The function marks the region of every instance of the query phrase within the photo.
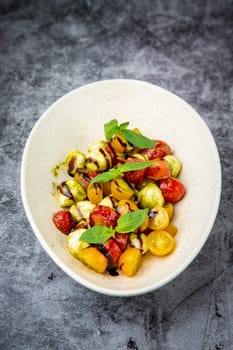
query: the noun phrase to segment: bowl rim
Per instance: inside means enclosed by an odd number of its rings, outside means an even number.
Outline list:
[[[91,290],[105,295],[121,297],[127,297],[141,295],[157,290],[170,282],[185,270],[193,261],[199,253],[207,240],[210,234],[216,218],[220,204],[222,183],[222,176],[221,163],[217,146],[212,133],[207,124],[195,109],[187,102],[176,94],[166,89],[147,81],[135,79],[107,79],[105,80],[100,80],[88,83],[77,88],[73,89],[56,100],[45,110],[35,123],[29,134],[25,144],[21,161],[20,175],[21,197],[26,215],[33,231],[41,245],[54,262],[69,276],[77,282]],[[52,109],[54,105],[60,102],[65,98],[82,90],[87,89],[91,86],[98,85],[102,85],[107,83],[127,83],[148,85],[161,91],[172,95],[185,104],[193,111],[208,133],[212,143],[212,147],[215,151],[215,158],[217,167],[216,182],[216,189],[215,202],[213,207],[212,214],[209,219],[206,229],[195,248],[179,267],[167,276],[158,282],[146,287],[141,287],[135,290],[117,290],[105,288],[88,281],[82,277],[78,275],[70,268],[54,253],[52,248],[47,244],[34,220],[28,201],[26,191],[26,160],[30,150],[30,144],[37,129],[46,117],[48,112]]]

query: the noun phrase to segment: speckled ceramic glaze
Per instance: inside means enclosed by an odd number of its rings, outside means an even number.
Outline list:
[[[198,253],[208,237],[215,219],[219,204],[221,185],[221,174],[219,157],[214,140],[208,128],[199,115],[184,101],[172,93],[146,82],[131,80],[111,80],[93,83],[74,90],[57,101],[45,112],[36,124],[29,137],[23,154],[21,174],[21,185],[23,201],[28,218],[37,237],[44,248],[51,257],[64,271],[78,282],[89,288],[102,293],[118,296],[127,296],[141,294],[159,288],[174,278],[187,267]],[[161,258],[148,254],[144,257],[142,265],[136,276],[132,278],[128,278],[122,275],[115,277],[108,274],[96,274],[70,255],[66,247],[66,236],[59,233],[51,221],[52,214],[59,208],[52,195],[52,183],[57,180],[53,177],[51,170],[56,164],[64,160],[68,152],[74,149],[79,149],[85,152],[90,144],[104,138],[103,124],[113,118],[117,118],[120,122],[129,121],[132,128],[137,127],[148,137],[165,140],[172,148],[174,153],[183,163],[183,168],[180,177],[186,188],[186,194],[182,201],[175,205],[175,214],[173,222],[178,228],[178,233],[176,237],[176,249],[171,255]]]

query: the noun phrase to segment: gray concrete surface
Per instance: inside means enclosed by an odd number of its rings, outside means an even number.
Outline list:
[[[0,262],[0,350],[50,349],[177,350],[233,350],[233,201],[232,197],[233,177],[233,4],[231,0],[163,1],[109,1],[73,1],[32,1],[0,0],[0,7]],[[178,277],[160,290],[146,295],[124,299],[100,295],[77,284],[58,268],[43,250],[32,231],[25,215],[20,196],[20,166],[23,149],[30,130],[46,108],[58,98],[72,89],[93,81],[109,78],[135,78],[149,81],[175,92],[187,101],[199,112],[210,128],[215,138],[221,158],[223,173],[222,197],[219,212],[207,243],[192,264]],[[194,135],[194,142],[198,142],[198,135]]]

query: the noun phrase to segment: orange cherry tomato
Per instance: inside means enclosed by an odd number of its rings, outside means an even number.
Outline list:
[[[146,178],[147,177],[154,180],[159,180],[168,178],[170,175],[170,168],[169,163],[165,160],[163,160],[157,159],[153,161],[154,164],[145,169],[146,174]]]

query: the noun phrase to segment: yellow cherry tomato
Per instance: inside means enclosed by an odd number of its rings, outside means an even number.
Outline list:
[[[165,230],[169,233],[174,237],[177,233],[178,231],[177,227],[170,223],[166,228]]]
[[[103,192],[102,185],[98,183],[93,183],[95,184],[89,184],[87,188],[87,196],[90,202],[96,204],[100,203],[103,198]]]
[[[83,249],[79,254],[79,259],[86,265],[90,268],[94,270],[99,273],[103,273],[106,269],[108,264],[108,261],[106,257],[95,247],[90,247]]]
[[[169,220],[171,220],[173,216],[174,211],[174,207],[172,203],[168,202],[166,202],[163,207],[165,207],[163,208],[167,211],[169,218]]]
[[[175,246],[175,242],[173,237],[172,236],[172,235],[165,231],[152,231],[147,237],[147,243],[150,251],[155,255],[160,256],[164,256],[170,253],[174,250]]]
[[[117,177],[115,180],[111,181],[111,192],[113,196],[114,197],[119,200],[128,199],[129,199],[134,195],[134,191],[133,190],[128,184],[125,180],[120,177]]]
[[[129,277],[131,277],[135,275],[139,268],[142,260],[141,252],[137,248],[131,247],[125,250],[120,257],[119,262],[119,267],[123,274],[124,274]]]
[[[160,206],[156,207],[155,207],[149,211],[149,228],[155,230],[162,230],[166,228],[168,226],[169,222],[169,217],[167,211],[162,207],[158,207]]]

